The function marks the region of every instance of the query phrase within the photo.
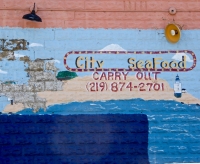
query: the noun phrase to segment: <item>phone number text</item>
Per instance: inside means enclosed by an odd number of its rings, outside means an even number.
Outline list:
[[[164,83],[144,83],[142,82],[137,85],[136,85],[131,82],[114,82],[110,83],[104,82],[90,82],[86,84],[86,89],[91,92],[100,92],[109,90],[110,91],[115,92],[126,91],[124,90],[133,91],[164,91]]]

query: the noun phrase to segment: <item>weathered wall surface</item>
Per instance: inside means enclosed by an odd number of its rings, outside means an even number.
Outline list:
[[[184,25],[184,29],[199,29],[200,9],[200,1],[196,0],[181,0],[177,1],[169,0],[157,0],[159,1],[151,0],[105,0],[81,0],[75,1],[67,0],[53,1],[45,0],[41,2],[40,0],[33,1],[15,0],[17,1],[7,0],[2,0],[0,8],[0,19],[1,17],[0,25],[2,26],[30,28],[43,28],[50,27],[73,28],[124,28],[157,29],[155,28],[162,29],[169,21],[173,21],[173,19],[179,23],[179,24]],[[42,16],[43,22],[39,24],[32,23],[22,20],[21,17],[28,12],[30,7],[33,6],[34,1],[38,7],[38,15]],[[169,7],[173,7],[177,10],[177,14],[173,16],[168,13]]]
[[[38,8],[37,14],[42,18],[43,23],[32,22],[21,19],[23,15],[28,13],[34,2],[28,1],[11,1],[5,0],[0,5],[0,97],[0,112],[4,114],[23,114],[22,122],[26,115],[31,115],[35,118],[41,114],[78,115],[84,114],[87,118],[92,114],[93,119],[100,114],[106,115],[111,114],[123,116],[125,120],[137,114],[143,114],[147,116],[148,122],[148,162],[155,164],[177,162],[200,162],[200,113],[200,91],[199,86],[200,78],[199,74],[200,68],[199,62],[200,50],[199,46],[200,36],[200,1],[149,1],[117,0],[97,1],[84,0],[74,1],[35,1]],[[18,122],[13,121],[9,122],[10,116],[6,117],[7,121],[3,121],[6,115],[1,115],[0,119],[2,130],[0,145],[9,148],[14,148],[16,143],[21,145],[15,149],[22,155],[26,155],[26,150],[17,139],[18,132],[12,129]],[[170,43],[165,39],[164,29],[169,22],[173,22],[182,26],[181,38],[177,44]],[[14,152],[1,150],[5,154],[1,157],[7,160]],[[174,15],[170,15],[168,11],[169,7],[174,7],[178,12]],[[51,122],[42,123],[47,130],[48,124],[53,126]],[[139,129],[143,129],[144,125],[137,125]],[[60,127],[59,121],[54,124]],[[123,129],[117,132],[124,134]],[[23,157],[27,162],[30,158]],[[141,150],[138,154],[142,154],[144,150]],[[52,148],[53,153],[58,152]],[[26,134],[25,130],[20,135]],[[28,139],[22,137],[22,141]],[[37,164],[37,158],[33,159]],[[17,133],[13,136],[8,134]],[[10,137],[13,141],[9,142]]]

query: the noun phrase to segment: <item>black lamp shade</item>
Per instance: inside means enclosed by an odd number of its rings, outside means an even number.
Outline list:
[[[35,4],[34,2],[34,7],[31,13],[30,14],[26,14],[21,18],[33,21],[42,22],[42,20],[37,14],[36,16],[35,9]]]

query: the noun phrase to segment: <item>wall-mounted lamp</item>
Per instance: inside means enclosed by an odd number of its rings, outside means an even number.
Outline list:
[[[35,6],[35,2],[34,5],[33,9],[30,14],[27,14],[22,17],[24,19],[30,20],[33,21],[42,22],[42,20],[37,14],[36,16]]]
[[[177,24],[173,23],[169,23],[165,28],[165,35],[167,40],[172,43],[176,43],[180,40],[181,36],[181,26]]]

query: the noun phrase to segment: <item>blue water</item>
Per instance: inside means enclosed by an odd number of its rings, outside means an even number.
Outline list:
[[[128,100],[120,100],[98,101],[76,102],[65,104],[59,104],[48,107],[46,111],[40,109],[37,113],[33,113],[32,109],[25,109],[17,113],[22,114],[28,115],[33,114],[59,114],[63,115],[78,114],[141,114],[146,114],[148,118],[149,129],[148,140],[148,151],[149,159],[150,163],[157,164],[168,162],[200,162],[200,157],[196,154],[200,149],[200,108],[199,104],[189,105],[174,101],[169,101],[163,100],[159,101],[151,100],[147,101],[140,99],[132,99]]]
[[[40,109],[37,113],[33,113],[33,109],[27,108],[17,113],[18,114],[57,114],[61,115],[78,114],[119,114],[117,113],[124,114],[140,114],[140,113],[149,115],[156,114],[163,114],[161,115],[170,114],[181,114],[185,113],[195,115],[200,115],[199,110],[200,112],[200,108],[199,104],[196,104],[190,105],[174,101],[170,101],[162,100],[158,101],[154,100],[150,100],[146,101],[142,99],[131,99],[127,100],[119,100],[99,101],[95,101],[77,102],[73,102],[66,104],[58,104],[50,106],[44,112],[44,109]]]

